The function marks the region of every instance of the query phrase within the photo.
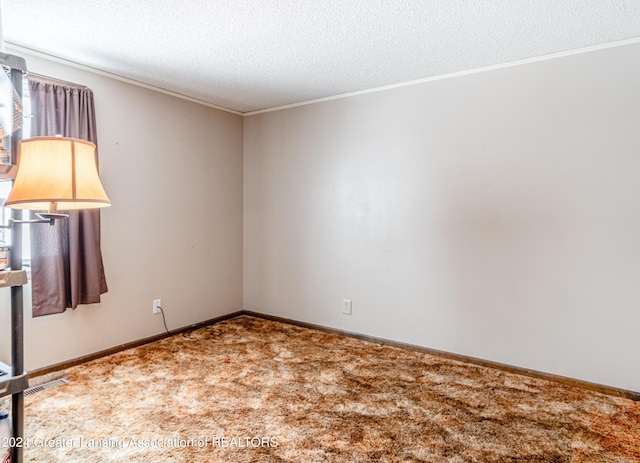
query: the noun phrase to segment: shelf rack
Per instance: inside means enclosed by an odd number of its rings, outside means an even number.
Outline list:
[[[18,394],[28,388],[28,378],[25,372],[17,374],[12,367],[0,361],[0,397],[8,395]],[[0,272],[0,288],[24,286],[27,282],[27,276],[25,270],[11,271],[4,270]]]
[[[10,270],[0,270],[0,288],[7,287],[11,292],[11,365],[0,363],[0,370],[4,372],[0,377],[0,397],[11,395],[12,401],[12,413],[13,435],[18,442],[22,438],[24,429],[24,390],[28,388],[28,377],[24,369],[24,333],[23,286],[27,281],[26,273],[22,268],[22,225],[14,222],[10,225],[12,229],[12,241],[10,251]],[[26,61],[20,57],[0,52],[0,65],[6,73],[19,96],[22,97],[22,78],[27,72]],[[19,140],[23,137],[20,129],[12,134],[10,147],[11,161],[12,166],[0,165],[0,179],[12,180],[15,176]],[[23,447],[13,447],[12,463],[23,463]],[[19,211],[12,210],[12,219],[20,219]]]

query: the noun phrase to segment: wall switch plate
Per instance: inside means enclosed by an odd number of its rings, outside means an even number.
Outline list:
[[[343,299],[342,304],[342,314],[349,315],[353,314],[352,313],[352,301],[347,299]]]
[[[161,312],[161,299],[155,299],[157,300],[153,300],[153,314],[157,314]]]

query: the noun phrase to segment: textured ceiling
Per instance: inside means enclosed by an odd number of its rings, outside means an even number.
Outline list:
[[[14,44],[241,112],[247,112],[539,56],[640,37],[640,0],[237,0],[1,0],[5,42]]]

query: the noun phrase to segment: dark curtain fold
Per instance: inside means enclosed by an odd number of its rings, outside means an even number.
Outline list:
[[[82,211],[70,211],[68,220],[57,220],[54,226],[40,225],[31,227],[31,250],[33,313],[34,317],[64,312],[68,308],[75,309],[78,305],[100,302],[100,294],[107,292],[107,287],[100,247],[100,210],[86,210]],[[68,137],[87,140],[97,145],[95,114],[93,94],[89,88],[80,88],[29,79],[33,118],[31,124],[31,136],[54,136],[58,134]]]

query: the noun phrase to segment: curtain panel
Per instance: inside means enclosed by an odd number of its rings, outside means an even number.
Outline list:
[[[69,219],[56,221],[54,226],[31,226],[31,252],[33,313],[34,317],[64,312],[68,308],[75,309],[78,305],[100,302],[100,295],[108,291],[100,246],[100,210],[69,211]],[[93,93],[90,89],[48,82],[30,78],[29,83],[32,109],[31,136],[54,136],[58,134],[68,137],[87,140],[97,145],[95,113]]]

